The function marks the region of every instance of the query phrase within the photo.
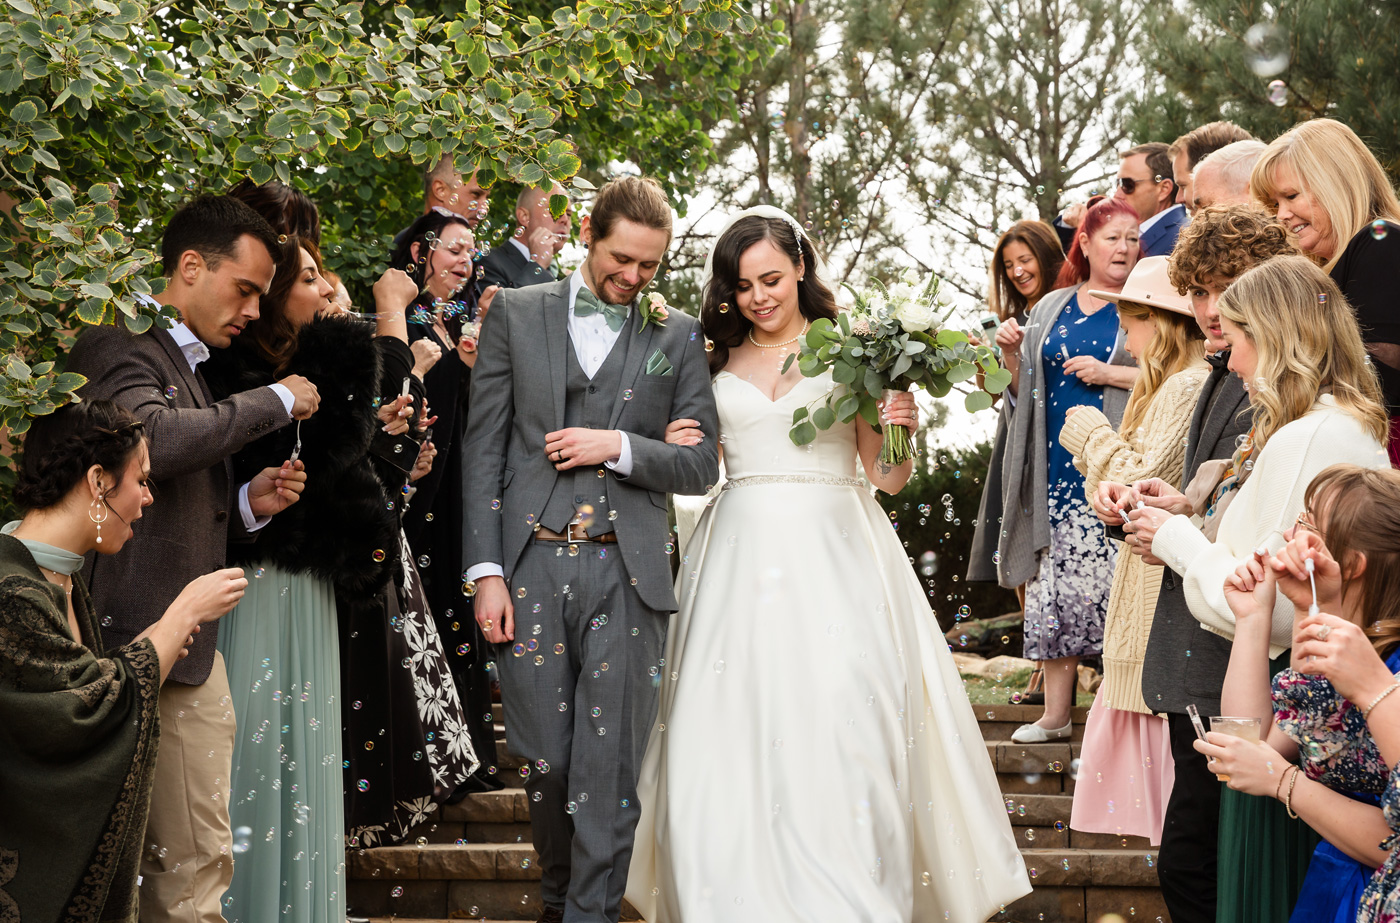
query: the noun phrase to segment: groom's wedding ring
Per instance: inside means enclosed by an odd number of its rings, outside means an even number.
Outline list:
[[[1316,631],[1316,638],[1319,640],[1325,640],[1330,634],[1332,629],[1330,625],[1323,625]]]

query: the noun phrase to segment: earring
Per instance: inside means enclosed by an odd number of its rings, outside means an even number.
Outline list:
[[[108,515],[108,509],[104,506],[105,494],[99,494],[98,498],[91,503],[88,513],[90,520],[97,525],[97,535],[96,540],[97,544],[102,544],[101,525],[107,521]]]

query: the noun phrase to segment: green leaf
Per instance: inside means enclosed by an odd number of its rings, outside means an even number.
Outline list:
[[[836,422],[836,415],[830,407],[824,406],[817,409],[812,415],[812,421],[815,426],[822,430],[827,430]]]
[[[973,363],[965,361],[960,361],[952,366],[946,374],[947,380],[951,383],[958,383],[972,378],[976,373],[976,367]]]
[[[245,143],[237,146],[233,153],[233,160],[235,164],[246,164],[255,162],[258,158],[257,152],[249,145]]]
[[[789,353],[784,361],[781,370],[782,374],[786,374],[797,357],[798,353]],[[27,270],[25,274],[27,275]]]
[[[276,93],[280,89],[280,84],[276,77],[270,73],[263,73],[259,78],[259,88],[262,94],[269,97]]]
[[[52,388],[61,393],[69,393],[78,389],[87,383],[87,378],[79,373],[69,372],[65,372],[58,375],[55,379]]]
[[[851,384],[855,382],[857,375],[857,366],[843,361],[839,361],[832,364],[831,368],[833,380],[839,384]]]
[[[809,444],[815,440],[818,431],[811,421],[805,421],[791,428],[789,436],[792,442],[796,445],[800,446]]]
[[[877,427],[880,425],[879,416],[879,410],[876,398],[867,394],[860,395],[859,413],[862,418],[872,426]]]
[[[796,409],[793,414],[792,423],[796,424],[807,418],[809,414],[808,408],[804,406]]]
[[[252,165],[249,171],[249,175],[253,182],[260,185],[269,181],[273,178],[274,172],[271,166],[264,162],[260,162]]]
[[[22,124],[31,122],[37,118],[39,114],[39,110],[35,103],[29,100],[23,100],[14,106],[10,112],[10,116],[11,120]]]
[[[1002,394],[1012,381],[1011,372],[1003,368],[998,368],[986,373],[984,380],[985,390],[992,394]]]
[[[113,195],[112,187],[108,184],[102,183],[97,183],[87,189],[87,196],[91,202],[98,204],[105,204],[111,202]]]
[[[992,395],[982,390],[975,390],[967,395],[965,399],[965,409],[969,412],[974,413],[992,407],[994,403]]]

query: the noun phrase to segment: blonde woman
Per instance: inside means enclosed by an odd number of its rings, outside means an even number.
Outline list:
[[[1185,497],[1160,480],[1139,481],[1134,491],[1184,505],[1187,512],[1177,514],[1151,506],[1128,510],[1128,544],[1134,551],[1149,552],[1179,574],[1190,612],[1205,629],[1233,640],[1235,624],[1224,590],[1226,580],[1256,552],[1277,554],[1305,506],[1306,487],[1323,469],[1342,462],[1377,469],[1389,464],[1384,446],[1388,425],[1378,382],[1368,364],[1356,322],[1336,283],[1307,256],[1278,256],[1245,272],[1222,294],[1218,305],[1224,337],[1231,347],[1229,367],[1247,385],[1253,410],[1252,427],[1224,470],[1189,485]],[[1302,882],[1296,833],[1289,835],[1270,800],[1226,791],[1221,799],[1218,921],[1286,920]],[[1294,606],[1281,596],[1272,609],[1268,655],[1282,669],[1279,656],[1292,645]]]
[[[1194,317],[1189,299],[1179,293],[1168,278],[1168,258],[1148,256],[1136,264],[1117,301],[1126,347],[1141,369],[1118,430],[1097,407],[1073,408],[1058,441],[1074,455],[1075,466],[1084,473],[1089,501],[1094,505],[1100,481],[1129,483],[1154,476],[1176,484],[1181,477],[1186,439],[1199,391],[1210,369],[1204,358],[1204,336]],[[1103,656],[1105,675],[1087,720],[1080,772],[1070,823],[1077,831],[1146,836],[1154,845],[1160,843],[1165,805],[1173,782],[1173,762],[1165,719],[1154,716],[1143,700],[1141,690],[1142,665],[1161,579],[1161,567],[1148,565],[1119,545],[1105,622]]]
[[[1272,210],[1297,238],[1298,246],[1324,266],[1354,309],[1366,348],[1373,358],[1391,420],[1390,458],[1393,466],[1400,462],[1400,379],[1400,316],[1393,308],[1394,295],[1400,287],[1400,202],[1377,158],[1348,126],[1331,119],[1314,119],[1294,127],[1273,142],[1254,167],[1250,187],[1255,198]]]

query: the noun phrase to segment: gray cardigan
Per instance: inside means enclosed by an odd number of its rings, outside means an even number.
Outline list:
[[[999,584],[1010,589],[1020,585],[1038,572],[1040,551],[1049,547],[1051,539],[1048,500],[1048,441],[1044,396],[1033,396],[1045,377],[1042,356],[1043,345],[1056,318],[1079,288],[1073,285],[1047,294],[1029,313],[1021,348],[1017,403],[1010,419],[1000,476],[1002,481],[1002,519],[997,546],[999,561],[996,567]],[[1121,421],[1130,391],[1105,385],[1103,412],[1116,429]],[[1110,365],[1135,366],[1120,333],[1109,360]],[[995,524],[982,523],[981,529]]]

